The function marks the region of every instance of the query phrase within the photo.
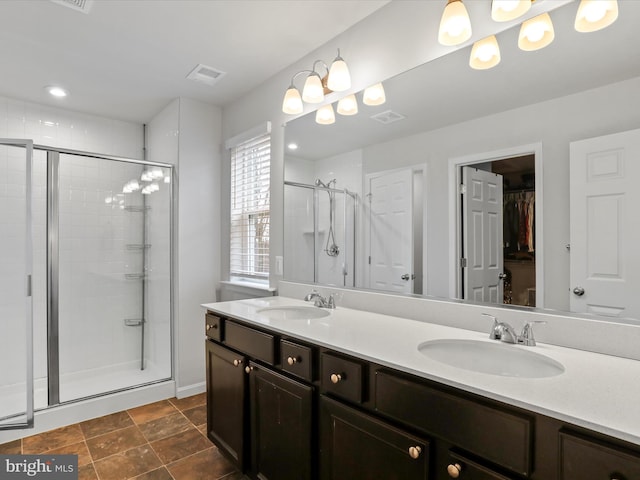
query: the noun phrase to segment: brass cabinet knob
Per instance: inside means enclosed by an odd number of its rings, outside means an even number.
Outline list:
[[[333,384],[336,384],[342,381],[342,376],[343,375],[334,373],[335,374],[331,374],[330,379]]]
[[[211,325],[212,324],[207,324],[206,326],[206,330],[209,331],[211,329],[217,329],[218,327],[218,325],[217,324]]]
[[[236,359],[234,360],[233,361],[233,365],[236,367],[240,366],[243,362],[242,359]]]
[[[296,357],[289,356],[288,358],[287,356],[287,361],[288,365],[292,366],[298,362],[298,358]]]
[[[462,466],[460,464],[456,463],[454,464],[449,464],[447,468],[448,475],[452,478],[457,478],[459,477],[462,470]]]
[[[247,366],[245,367],[245,371],[248,375],[253,369],[253,367],[249,366]]]
[[[412,459],[417,459],[420,457],[422,450],[423,449],[419,446],[410,446],[408,450],[409,454]]]

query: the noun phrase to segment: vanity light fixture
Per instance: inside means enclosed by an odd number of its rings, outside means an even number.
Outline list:
[[[495,35],[490,36],[485,38],[474,43],[471,52],[469,63],[470,67],[475,69],[482,70],[491,68],[497,65],[501,59],[499,46]]]
[[[316,112],[316,118],[315,116],[316,123],[323,125],[329,125],[335,123],[335,116],[332,104],[327,104],[319,108]]]
[[[531,8],[532,0],[492,0],[491,16],[494,21],[501,22],[511,21],[525,14]]]
[[[470,19],[466,8],[461,0],[448,0],[441,18],[438,36],[439,43],[446,46],[453,46],[461,44],[470,38],[472,33]]]
[[[614,23],[618,16],[618,7],[617,0],[581,0],[576,16],[574,26],[578,32],[593,32],[604,28]]]
[[[312,103],[322,103],[326,94],[348,90],[351,86],[351,79],[348,67],[344,60],[340,55],[339,48],[337,55],[329,68],[321,59],[314,62],[311,70],[303,70],[293,75],[290,85],[286,91],[283,101],[282,111],[287,114],[299,114],[303,112],[304,107],[303,102]],[[307,74],[301,95],[295,84],[295,80],[299,75]],[[325,76],[321,77],[317,70],[318,65],[322,66],[326,72]]]
[[[548,13],[544,13],[522,23],[519,35],[518,42],[519,48],[525,51],[531,51],[538,50],[547,46],[553,41],[555,35],[553,25],[550,17]]]
[[[347,116],[354,115],[358,113],[358,106],[356,98],[354,94],[342,98],[338,101],[337,108],[337,113],[343,115]]]
[[[378,83],[365,89],[363,95],[363,104],[370,106],[376,106],[384,104],[386,101],[386,97],[383,85],[382,83]]]

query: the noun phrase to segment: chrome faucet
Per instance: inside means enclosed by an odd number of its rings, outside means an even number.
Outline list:
[[[505,322],[498,322],[496,316],[484,313],[482,315],[493,319],[493,323],[489,335],[489,339],[499,340],[506,343],[517,344],[527,346],[535,346],[536,342],[533,333],[533,324],[538,323],[543,324],[547,321],[534,321],[526,322],[520,335],[517,335],[513,327],[509,324]]]
[[[328,298],[326,298],[321,295],[314,289],[311,293],[307,294],[304,298],[305,301],[309,301],[314,300],[314,304],[316,307],[334,309],[336,308],[334,294],[330,294]]]

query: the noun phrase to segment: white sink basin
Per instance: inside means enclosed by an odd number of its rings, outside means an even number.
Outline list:
[[[559,362],[538,353],[531,351],[531,347],[501,343],[497,341],[489,341],[485,342],[473,340],[445,339],[424,342],[418,346],[418,350],[425,356],[442,363],[459,368],[484,373],[502,376],[530,378],[539,378],[556,376],[564,372],[564,368]]]
[[[257,310],[258,314],[265,316],[273,320],[306,320],[322,318],[329,316],[329,312],[326,310],[318,307],[306,306],[275,306],[273,307],[268,307]]]

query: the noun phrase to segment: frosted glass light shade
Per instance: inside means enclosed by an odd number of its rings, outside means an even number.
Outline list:
[[[345,116],[354,115],[358,113],[358,106],[355,94],[353,94],[345,97],[339,100],[337,107],[337,113]]]
[[[339,92],[347,90],[351,87],[351,77],[346,62],[338,55],[331,65],[328,76],[327,83],[327,87],[334,92]]]
[[[364,90],[363,97],[363,104],[370,106],[376,106],[384,104],[386,101],[386,97],[384,89],[382,82],[368,87]]]
[[[513,20],[525,14],[531,7],[531,0],[493,0],[492,3],[491,16],[494,21],[503,22]]]
[[[496,37],[493,35],[474,43],[472,48],[469,63],[470,67],[480,70],[488,69],[497,65],[501,59],[499,46]]]
[[[443,12],[441,19],[438,36],[439,43],[446,46],[453,46],[461,44],[470,38],[472,33],[471,25],[468,13],[464,5],[461,0],[449,0]]]
[[[574,26],[578,32],[593,32],[604,28],[614,23],[618,16],[618,7],[617,0],[581,0],[576,16]]]
[[[523,22],[520,30],[518,42],[519,48],[525,51],[534,51],[548,46],[553,40],[555,35],[553,25],[550,17],[548,13],[543,14]]]
[[[302,100],[308,103],[321,103],[324,99],[324,91],[320,77],[316,72],[312,72],[307,78],[304,85],[302,95]]]
[[[316,123],[323,125],[329,125],[335,123],[335,116],[332,104],[328,104],[323,106],[316,111]]]
[[[303,112],[303,106],[302,99],[298,90],[292,84],[287,90],[284,97],[282,107],[282,111],[287,114],[299,114]]]

